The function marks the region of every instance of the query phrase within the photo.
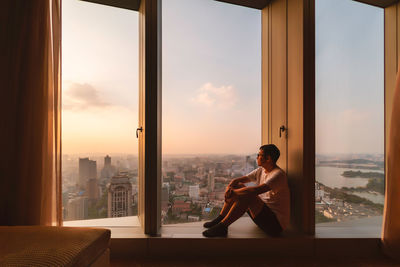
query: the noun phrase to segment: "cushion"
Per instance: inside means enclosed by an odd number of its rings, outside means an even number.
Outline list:
[[[110,237],[110,230],[97,228],[63,227],[41,226],[0,226],[0,266],[88,266],[95,261],[97,257],[103,253],[108,248]]]

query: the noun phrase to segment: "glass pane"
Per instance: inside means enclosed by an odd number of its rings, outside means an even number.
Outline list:
[[[384,10],[378,8],[348,0],[316,0],[316,169],[316,231],[334,236],[339,234],[365,236],[380,236],[384,197]]]
[[[162,191],[161,216],[163,224],[172,224],[202,221],[217,216],[223,204],[224,190],[231,179],[246,174],[257,166],[255,160],[261,140],[261,11],[209,0],[163,0],[162,26],[163,40],[163,134]]]
[[[108,226],[133,225],[138,224],[137,216],[137,150],[137,141],[134,132],[137,125],[138,111],[138,16],[137,12],[81,1],[63,0],[62,29],[63,33],[62,44],[62,83],[63,87],[62,98],[62,146],[63,154],[62,177],[63,215],[65,225],[93,225]]]

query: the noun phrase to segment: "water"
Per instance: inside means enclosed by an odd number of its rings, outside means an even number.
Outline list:
[[[346,168],[342,168],[322,166],[316,166],[316,181],[321,183],[327,186],[332,188],[353,187],[365,187],[368,182],[368,178],[347,178],[342,176],[343,171],[347,171],[378,172],[383,173],[383,171],[375,170],[366,170]],[[367,199],[375,203],[384,204],[384,196],[381,194],[376,194],[365,192],[354,192],[353,194]]]
[[[352,194],[365,198],[375,203],[382,204],[383,206],[385,198],[384,195],[380,194],[381,193],[376,193],[360,192],[353,192]]]

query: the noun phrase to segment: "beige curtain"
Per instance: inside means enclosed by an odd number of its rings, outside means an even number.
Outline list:
[[[2,38],[1,46],[0,79],[1,84],[0,95],[0,138],[0,225],[59,225],[61,221],[61,177],[60,116],[60,80],[61,19],[60,0],[37,0],[33,1],[19,0],[2,0],[0,4],[0,27]]]
[[[400,71],[398,71],[396,85],[393,102],[393,107],[390,127],[389,140],[389,148],[387,152],[387,161],[386,188],[385,199],[384,218],[382,234],[382,239],[384,252],[390,256],[395,258],[400,259]]]

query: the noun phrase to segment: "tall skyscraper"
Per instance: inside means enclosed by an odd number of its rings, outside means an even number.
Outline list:
[[[111,157],[109,155],[106,155],[105,159],[104,157],[104,167],[111,167]]]
[[[87,192],[86,194],[88,198],[90,201],[97,200],[99,197],[99,188],[98,181],[96,178],[92,178],[87,181],[86,192]]]
[[[109,179],[114,175],[116,171],[114,166],[111,165],[111,157],[109,155],[106,155],[105,159],[104,157],[104,166],[101,172],[100,176],[102,180],[105,179]]]
[[[112,177],[109,185],[108,186],[108,217],[117,217],[132,216],[132,203],[133,205],[132,196],[132,185],[127,174],[121,172],[121,173]]]
[[[96,179],[97,177],[97,168],[96,161],[91,160],[88,158],[79,158],[79,186],[85,188],[88,180],[94,178]]]

